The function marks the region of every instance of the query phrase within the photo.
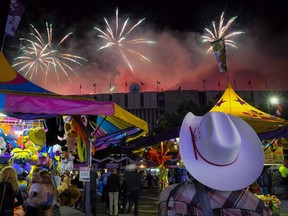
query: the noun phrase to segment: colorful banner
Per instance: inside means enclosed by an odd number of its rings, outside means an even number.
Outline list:
[[[10,8],[8,14],[6,26],[5,31],[6,35],[12,36],[12,38],[15,34],[19,24],[22,16],[25,10],[25,7],[20,1],[16,0],[11,0],[10,4]]]
[[[226,52],[225,43],[224,39],[220,38],[222,39],[217,40],[213,42],[211,42],[211,46],[213,47],[214,52],[217,62],[220,72],[223,73],[227,72],[228,70],[226,62]]]

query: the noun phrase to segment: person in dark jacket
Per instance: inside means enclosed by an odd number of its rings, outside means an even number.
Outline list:
[[[0,215],[3,216],[13,216],[14,214],[14,208],[19,206],[23,204],[23,200],[22,193],[21,193],[18,181],[17,174],[15,170],[12,166],[6,166],[1,170],[0,175],[0,200],[1,210]]]
[[[98,179],[98,175],[96,171],[97,170],[90,170],[90,195],[92,210],[92,215],[95,216],[96,214],[96,197],[97,193]]]
[[[117,216],[118,214],[118,205],[120,186],[120,179],[116,169],[112,169],[112,173],[109,176],[107,180],[107,190],[109,197],[109,215],[113,216],[113,206],[114,208],[114,216]]]
[[[138,206],[140,197],[141,181],[141,176],[139,172],[138,173],[136,164],[131,164],[126,167],[125,182],[125,186],[126,190],[130,195],[130,203],[133,202],[134,204],[134,216],[138,216]],[[129,205],[128,212],[129,214],[133,205]]]

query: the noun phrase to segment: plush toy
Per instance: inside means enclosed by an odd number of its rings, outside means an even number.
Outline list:
[[[60,164],[62,149],[61,151],[61,146],[59,144],[55,144],[55,145],[49,147],[48,150],[48,155],[49,167],[58,173],[60,172]]]
[[[12,161],[13,161],[12,166],[16,171],[18,176],[18,182],[19,180],[21,190],[25,190],[29,181],[28,176],[31,170],[31,164],[29,163],[32,153],[29,149],[25,149],[23,150],[19,148],[15,148],[11,151]]]
[[[32,154],[31,159],[31,163],[38,164],[39,164],[39,151],[41,151],[46,142],[46,137],[44,129],[40,127],[36,127],[29,130],[26,136],[22,136],[18,138],[17,142],[19,147],[22,149],[28,149],[30,150]]]
[[[58,194],[58,199],[61,207],[62,206],[70,206],[74,204],[80,198],[81,194],[81,193],[77,187],[78,186],[72,185],[70,183],[70,179],[68,176],[64,176],[63,181],[62,179],[61,185],[57,188]]]
[[[70,177],[66,175],[63,177],[63,178],[59,187],[57,187],[58,194],[62,193],[63,191],[69,187],[70,183]]]
[[[64,126],[65,132],[66,146],[68,147],[68,151],[72,153],[72,154],[76,154],[77,135],[75,131],[73,129],[71,123],[67,122]]]
[[[7,148],[6,146],[6,142],[4,138],[2,137],[0,137],[0,156],[2,156],[5,152]]]
[[[68,147],[64,146],[60,149],[62,150],[60,166],[60,174],[63,174],[68,173],[73,170],[73,165],[74,167],[73,159],[74,161],[75,157],[71,155],[72,154],[68,152]]]
[[[279,171],[282,177],[285,178],[287,177],[288,173],[288,168],[283,164],[281,164],[279,168]]]
[[[15,133],[10,125],[6,124],[1,124],[0,127],[0,137],[1,137],[5,140],[6,144],[6,152],[10,153],[13,148],[17,147],[17,138],[15,134]]]

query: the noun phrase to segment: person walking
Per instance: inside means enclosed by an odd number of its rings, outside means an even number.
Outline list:
[[[111,173],[109,169],[101,175],[100,179],[102,182],[103,187],[102,189],[101,198],[101,202],[106,202],[107,205],[107,180],[109,176]]]
[[[152,186],[154,185],[152,185],[154,180],[154,179],[151,173],[149,172],[148,172],[144,183],[147,182],[147,190],[150,192],[154,191],[153,190]]]
[[[110,216],[115,215],[113,216],[118,216],[118,209],[119,199],[120,183],[120,179],[118,174],[117,173],[117,169],[112,169],[112,171],[107,180],[107,190],[109,198],[109,214]]]
[[[121,190],[122,200],[123,198],[122,203],[122,208],[120,212],[120,213],[124,214],[126,209],[127,203],[129,204],[128,207],[128,209],[132,209],[133,203],[130,197],[131,197],[131,194],[128,190],[127,192],[126,184],[126,180],[124,179],[121,185]]]
[[[23,199],[22,194],[20,190],[17,174],[15,170],[12,166],[6,166],[1,170],[0,175],[0,215],[3,216],[13,216],[14,214],[14,208],[22,205],[23,203]]]
[[[125,175],[125,187],[127,191],[130,195],[130,203],[133,202],[134,204],[134,216],[138,216],[138,208],[140,196],[141,182],[141,176],[139,172],[138,173],[136,164],[131,164],[126,167],[126,169],[127,171]],[[129,205],[128,211],[128,215],[130,213],[132,206],[133,205]]]
[[[271,211],[265,207],[264,203],[247,189],[248,186],[257,180],[264,166],[264,154],[261,142],[258,136],[251,126],[243,120],[237,117],[220,112],[209,112],[203,116],[196,116],[189,112],[183,120],[180,131],[180,141],[179,146],[181,158],[188,171],[191,175],[191,180],[168,186],[160,193],[159,200],[159,216],[178,215],[203,215],[207,216],[216,215],[228,216],[233,215],[241,215],[266,216],[271,215]]]
[[[91,168],[90,173],[90,196],[92,211],[92,215],[95,216],[96,216],[96,201],[97,193],[98,179],[98,175],[96,171],[97,170],[95,170]]]
[[[31,181],[28,185],[26,191],[27,195],[26,200],[29,196],[33,196],[34,190],[37,190],[39,187],[39,173],[41,170],[41,168],[39,167],[35,167],[37,168],[34,168]],[[33,207],[33,203],[30,203],[26,201],[26,211],[25,215],[27,216],[31,215],[34,216],[38,214],[38,207],[37,209],[34,205]]]
[[[30,187],[35,189],[28,194],[27,203],[28,205],[38,209],[38,213],[33,215],[31,212],[26,213],[26,216],[49,216],[53,215],[52,209],[52,205],[56,203],[58,192],[57,194],[57,189],[54,184],[51,177],[49,172],[46,170],[41,170],[38,175],[39,179],[39,183],[35,183]]]

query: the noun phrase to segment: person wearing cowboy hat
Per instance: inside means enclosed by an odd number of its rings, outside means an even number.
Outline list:
[[[187,182],[176,184],[169,186],[162,191],[159,197],[159,215],[208,215],[270,215],[272,211],[265,207],[263,202],[246,188],[258,179],[264,166],[264,155],[260,139],[250,125],[240,118],[221,112],[209,112],[203,116],[196,116],[189,112],[185,117],[181,125],[179,149],[181,158],[188,172],[191,174],[192,178]]]

